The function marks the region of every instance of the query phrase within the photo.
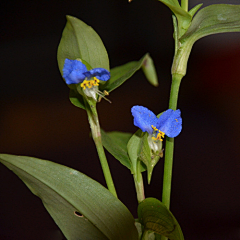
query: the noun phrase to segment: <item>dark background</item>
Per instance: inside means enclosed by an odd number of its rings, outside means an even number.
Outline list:
[[[112,92],[109,97],[113,104],[103,101],[98,105],[101,125],[107,131],[119,130],[134,133],[137,129],[134,125],[130,110],[133,105],[144,105],[156,113],[167,110],[171,79],[170,71],[173,53],[173,44],[171,18],[171,13],[164,5],[155,0],[134,0],[131,4],[124,0],[89,0],[67,1],[6,1],[1,3],[0,72],[0,152],[21,155],[27,155],[50,160],[77,169],[105,185],[104,180],[93,142],[89,135],[89,127],[85,111],[72,106],[68,98],[68,89],[61,77],[57,65],[56,54],[62,31],[66,23],[65,15],[72,15],[79,18],[95,29],[103,40],[109,55],[111,67],[123,64],[129,61],[140,59],[146,52],[150,53],[155,62],[160,84],[158,88],[154,88],[146,81],[141,70],[116,91]],[[176,139],[172,192],[171,209],[180,223],[186,239],[227,240],[240,239],[240,160],[239,155],[240,109],[240,33],[212,35],[195,43],[188,66],[188,72],[181,84],[178,107],[182,110],[183,124],[183,131]],[[32,194],[20,180],[4,166],[0,166],[0,239],[8,240],[29,240],[62,239],[60,232],[38,198]],[[109,163],[120,199],[136,217],[137,203],[132,176],[129,171],[108,154]],[[154,171],[151,186],[146,185],[146,196],[161,199],[161,192],[163,161],[160,161]],[[199,3],[232,3],[239,4],[239,1],[190,1],[190,8]]]

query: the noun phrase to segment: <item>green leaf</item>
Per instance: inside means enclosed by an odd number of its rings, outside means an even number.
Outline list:
[[[179,38],[186,32],[191,23],[192,17],[188,12],[181,8],[181,7],[179,4],[178,0],[158,0],[163,3],[174,13],[177,18],[178,22],[178,32]]]
[[[129,142],[132,137],[132,134],[128,133],[120,132],[106,132],[101,129],[101,133],[103,146],[107,149],[107,151],[111,154],[125,166],[132,172],[130,173],[134,173],[132,162],[129,156],[128,150],[128,146]],[[145,171],[147,167],[143,164],[141,164],[141,171]],[[134,145],[134,143],[133,139],[132,139],[133,143]]]
[[[179,0],[158,0],[160,1],[166,5],[172,5],[170,6],[180,7],[180,5],[178,1]]]
[[[199,4],[197,5],[190,10],[189,9],[189,14],[193,17],[198,10],[200,9],[203,4]]]
[[[154,198],[147,198],[141,202],[138,207],[138,218],[141,223],[145,228],[145,231],[151,231],[164,236],[172,240],[184,240],[184,239],[180,226],[177,221],[173,215],[166,207],[163,203],[158,200]]]
[[[66,58],[74,60],[80,58],[87,62],[93,68],[100,67],[109,70],[109,61],[107,52],[103,44],[101,39],[97,33],[89,26],[80,20],[76,18],[71,16],[67,16],[67,23],[63,31],[62,37],[58,49],[57,58],[60,71],[62,73],[64,62]]]
[[[78,93],[76,89],[70,89],[69,96],[71,103],[75,106],[81,108],[85,110],[86,109],[85,106],[83,98],[83,96]]]
[[[128,133],[118,132],[110,132],[106,133],[105,131],[101,130],[102,141],[103,145],[107,150],[110,153],[125,166],[131,170],[132,172],[132,167],[131,162],[128,155],[127,150],[127,144],[132,135],[133,134]]]
[[[132,173],[135,174],[137,173],[137,162],[140,161],[139,156],[141,149],[142,143],[142,139],[144,135],[144,133],[139,128],[132,136],[128,142],[127,147],[129,157],[132,164]],[[146,170],[146,166],[143,164],[141,164],[141,172]]]
[[[158,81],[157,74],[155,68],[154,63],[152,59],[149,54],[147,54],[145,60],[144,60],[142,65],[142,69],[146,77],[150,83],[151,84],[156,87],[158,86]]]
[[[182,37],[180,40],[182,44],[187,41],[192,44],[199,39],[205,36],[218,33],[231,32],[240,32],[240,5],[214,4],[216,5],[211,5],[200,10],[196,15],[192,21],[192,23],[188,30]]]
[[[44,205],[56,223],[65,235],[67,239],[71,240],[80,239],[84,240],[95,239],[99,240],[116,239],[121,239],[138,240],[138,234],[134,222],[134,218],[125,206],[105,188],[97,182],[83,174],[73,169],[49,161],[28,157],[0,154],[0,161],[17,175],[21,178],[21,179],[34,194],[41,198]]]
[[[101,86],[101,90],[105,90],[109,92],[113,91],[115,89],[121,85],[128,79],[137,71],[141,68],[146,60],[148,61],[148,58],[150,58],[148,54],[146,54],[138,61],[133,61],[123,65],[111,69],[111,78],[106,83]],[[152,63],[151,67],[152,68],[148,70],[148,77],[154,78],[152,77],[154,76],[150,76],[150,71],[154,72],[154,66]],[[154,81],[152,78],[151,81]]]
[[[228,32],[240,32],[240,5],[214,4],[216,5],[211,5],[200,10],[195,16],[193,20],[191,25],[186,33],[179,39],[181,44],[180,48],[178,50],[176,55],[175,55],[172,67],[172,74],[177,74],[183,76],[186,74],[187,64],[190,53],[193,45],[197,40],[201,38],[212,34]]]

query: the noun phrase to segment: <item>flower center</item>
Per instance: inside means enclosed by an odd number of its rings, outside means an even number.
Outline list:
[[[80,86],[84,89],[82,90],[85,90],[87,86],[87,88],[92,88],[94,86],[98,86],[100,81],[101,80],[98,80],[95,76],[93,79],[89,80],[84,80],[81,84]]]
[[[153,137],[151,138],[155,141],[160,140],[158,141],[163,141],[162,137],[163,139],[165,135],[165,133],[157,129],[155,126],[151,125],[152,129],[153,127],[154,132],[153,135],[154,133],[156,137]]]
[[[91,97],[97,101],[97,100],[96,94],[100,96],[100,99],[99,97],[98,101],[100,101],[102,97],[103,98],[109,102],[111,103],[111,101],[104,96],[109,95],[109,94],[105,89],[104,92],[99,91],[98,88],[100,80],[95,77],[94,78],[89,80],[85,79],[80,85],[83,89],[85,94],[90,97]]]

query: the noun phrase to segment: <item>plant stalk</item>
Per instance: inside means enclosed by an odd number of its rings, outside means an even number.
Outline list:
[[[164,169],[163,188],[162,197],[162,201],[166,206],[169,210],[170,204],[171,186],[172,174],[173,158],[174,142],[174,138],[171,138],[167,137],[166,139],[165,156]],[[182,76],[174,73],[173,77],[170,97],[169,106],[170,109],[176,110],[179,88]]]
[[[181,80],[186,73],[187,63],[192,46],[192,44],[180,44],[178,37],[178,30],[176,17],[173,15],[174,36],[175,42],[175,51],[172,68],[172,82],[170,94],[169,105],[169,109],[177,110],[177,106],[178,96]],[[172,176],[173,160],[174,144],[174,138],[166,137],[165,155],[164,168],[163,186],[162,195],[162,201],[169,210],[170,207],[171,188]],[[181,0],[181,7],[186,11],[188,11],[188,0]],[[161,236],[161,240],[167,240],[167,237]]]
[[[102,143],[101,136],[101,132],[100,128],[99,121],[96,109],[95,108],[94,115],[90,108],[88,104],[85,100],[85,104],[88,116],[89,122],[91,129],[93,139],[97,150],[101,165],[105,179],[108,189],[116,198],[117,196],[117,195],[115,187],[113,181],[108,163],[106,157]],[[94,106],[93,106],[94,108],[96,107]]]
[[[173,162],[174,142],[174,138],[172,138],[166,137],[165,155],[164,168],[163,186],[162,195],[162,201],[166,206],[169,210],[170,206],[171,190],[172,174]],[[176,110],[177,106],[178,94],[181,81],[182,77],[182,75],[177,74],[173,74],[171,90],[170,96],[169,107],[171,109]],[[165,237],[162,237],[161,240],[166,240],[169,238]]]

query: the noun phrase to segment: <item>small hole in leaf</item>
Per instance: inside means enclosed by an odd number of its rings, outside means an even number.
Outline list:
[[[74,214],[78,217],[83,217],[83,215],[77,211],[75,211]]]

